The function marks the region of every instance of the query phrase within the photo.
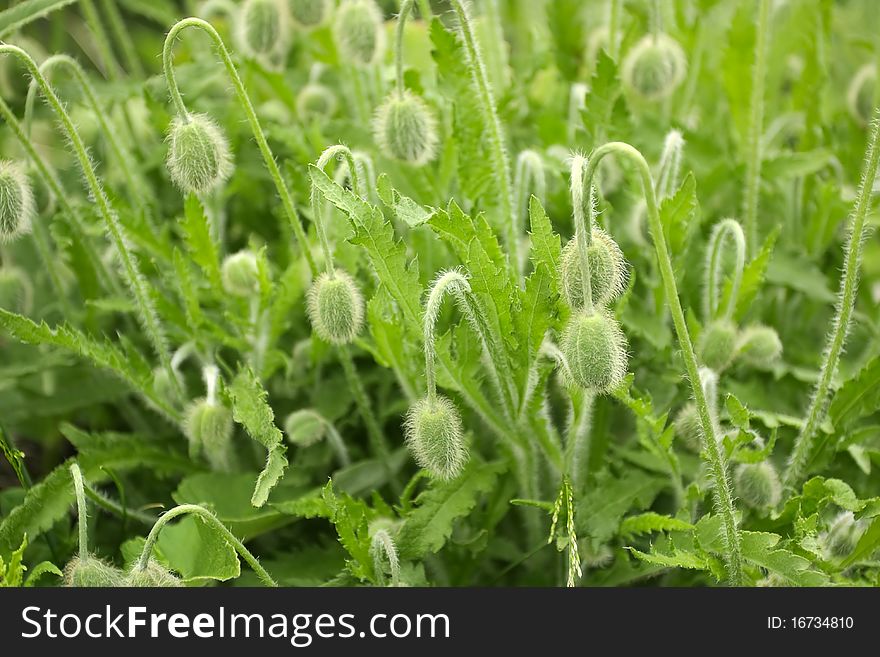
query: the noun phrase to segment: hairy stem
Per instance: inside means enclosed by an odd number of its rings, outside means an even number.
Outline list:
[[[395,50],[394,54],[395,60],[397,93],[402,96],[404,90],[404,73],[403,52],[405,24],[413,9],[414,4],[414,0],[404,0],[401,4],[396,27],[395,40]]]
[[[743,212],[749,257],[753,257],[756,251],[759,237],[758,230],[758,208],[761,178],[762,151],[761,136],[763,126],[766,67],[768,20],[770,0],[758,0],[759,5],[756,32],[755,50],[746,146],[746,176],[744,188],[744,212]]]
[[[585,202],[584,195],[584,181],[585,175],[589,169],[586,159],[580,155],[575,155],[572,159],[570,181],[570,189],[572,202],[576,244],[578,249],[579,262],[582,279],[583,301],[583,308],[586,313],[593,314],[594,310],[592,299],[591,276],[589,262],[589,249],[592,244],[592,234],[594,218],[594,209],[592,185],[590,179],[590,197]],[[584,212],[585,203],[588,204],[588,213]]]
[[[509,253],[508,259],[512,271],[518,281],[520,276],[518,259],[515,255],[519,237],[515,232],[515,225],[510,168],[502,125],[497,110],[493,92],[486,71],[473,28],[469,10],[462,0],[451,0],[451,4],[458,20],[459,31],[464,47],[467,63],[473,83],[477,92],[488,134],[492,164],[494,170],[503,225],[507,233],[506,238]]]
[[[730,218],[726,218],[717,223],[713,229],[707,249],[705,296],[705,321],[708,322],[715,318],[718,312],[720,300],[722,268],[725,244],[728,240],[733,241],[735,249],[735,260],[732,274],[730,295],[722,315],[724,319],[731,320],[736,307],[745,264],[746,239],[742,228],[736,220]]]
[[[136,569],[145,569],[148,565],[155,544],[162,529],[170,520],[185,514],[191,514],[197,516],[215,529],[241,556],[248,563],[259,578],[266,586],[277,587],[278,585],[249,550],[244,545],[216,516],[207,509],[201,506],[192,504],[186,504],[175,507],[164,514],[155,522],[146,539],[141,553],[134,567]]]
[[[77,463],[70,464],[70,471],[74,486],[77,504],[78,520],[79,558],[84,561],[88,556],[88,514],[82,473]]]
[[[207,33],[214,44],[233,86],[234,92],[243,109],[267,168],[278,192],[289,221],[313,276],[317,275],[318,269],[310,251],[304,230],[291,193],[282,175],[257,117],[254,107],[222,38],[213,26],[202,19],[192,17],[181,20],[173,26],[166,37],[163,48],[163,70],[172,101],[178,114],[183,118],[189,115],[176,80],[173,61],[173,48],[176,38],[182,31],[190,27],[197,28]]]
[[[675,277],[659,214],[650,168],[641,153],[631,145],[621,142],[610,142],[596,149],[590,159],[586,175],[587,184],[591,184],[596,170],[602,158],[612,153],[626,157],[635,165],[640,175],[646,202],[650,230],[667,300],[703,431],[705,454],[714,485],[713,492],[716,510],[722,517],[725,535],[727,576],[731,585],[736,586],[741,584],[743,575],[740,537],[731,488],[724,459],[716,439],[715,427],[699,375],[699,368],[678,293]]]
[[[349,148],[343,145],[338,144],[325,149],[316,163],[316,167],[324,171],[329,163],[334,159],[344,160],[348,167],[352,191],[359,196],[363,196],[362,192],[358,164]],[[316,187],[312,185],[310,198],[312,209],[313,218],[322,248],[325,260],[324,270],[331,273],[334,269],[334,261],[324,224],[324,217],[322,197]]]
[[[804,423],[798,435],[784,478],[784,484],[789,490],[798,484],[811,457],[816,433],[825,416],[831,386],[845,344],[854,308],[858,287],[866,219],[871,206],[872,190],[877,175],[880,152],[878,145],[878,133],[880,129],[880,109],[875,109],[858,195],[853,208],[845,250],[844,267],[831,332],[828,336],[820,373]]]

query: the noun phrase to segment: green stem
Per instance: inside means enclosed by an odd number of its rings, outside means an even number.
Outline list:
[[[768,17],[770,0],[759,0],[759,10],[756,31],[755,49],[746,148],[746,175],[744,189],[744,219],[749,257],[754,257],[757,248],[759,236],[757,221],[761,176],[762,152],[761,135],[763,126],[766,68]]]
[[[77,463],[71,463],[70,468],[71,476],[73,480],[76,498],[78,515],[79,545],[79,556],[82,561],[88,558],[88,527],[87,504],[85,496],[84,485],[81,471]]]
[[[121,68],[113,52],[108,36],[95,6],[92,0],[78,0],[84,16],[85,20],[95,40],[95,44],[105,69],[105,73],[110,80],[118,80],[121,76]]]
[[[404,30],[407,19],[413,10],[414,0],[403,0],[398,17],[396,29],[395,48],[396,83],[398,95],[402,95],[404,91],[404,69],[403,58]]]
[[[197,516],[215,529],[241,556],[250,566],[262,582],[268,587],[277,587],[278,585],[249,550],[244,545],[216,516],[207,509],[201,506],[192,504],[185,504],[176,507],[163,514],[155,523],[146,539],[140,556],[134,567],[136,569],[143,569],[147,567],[155,544],[162,529],[169,521],[181,515],[192,514]]]
[[[50,244],[49,233],[41,217],[35,217],[31,224],[33,231],[34,242],[45,267],[53,289],[61,305],[65,317],[69,319],[74,316],[75,311],[67,295],[57,262],[56,256],[53,252]]]
[[[877,176],[880,153],[878,146],[878,133],[880,129],[880,109],[875,109],[859,190],[854,206],[846,245],[843,275],[841,279],[832,331],[827,339],[822,366],[805,422],[796,440],[794,449],[784,476],[784,485],[790,489],[798,484],[811,457],[816,433],[825,416],[831,386],[846,340],[854,308],[858,287],[866,218],[871,207],[872,189]]]
[[[102,187],[83,142],[63,104],[40,71],[36,63],[24,50],[12,45],[0,45],[0,54],[11,54],[21,61],[40,88],[46,100],[56,115],[79,163],[84,176],[86,186],[105,224],[134,297],[136,306],[140,312],[140,318],[148,338],[161,364],[175,383],[178,393],[182,393],[170,365],[170,356],[164,332],[152,301],[147,283],[140,270],[136,260],[129,249],[125,233]]]
[[[510,169],[502,126],[497,110],[493,93],[474,32],[468,9],[462,0],[451,0],[452,7],[458,19],[459,29],[469,70],[478,94],[487,131],[487,136],[490,146],[490,155],[495,175],[502,222],[507,234],[508,259],[512,271],[518,282],[520,275],[518,259],[515,255],[519,238],[515,233],[515,224]]]
[[[328,147],[321,155],[316,163],[317,168],[324,172],[329,163],[334,159],[344,160],[348,166],[352,191],[359,197],[363,197],[363,191],[360,180],[358,164],[349,148],[340,144]],[[333,272],[335,268],[332,252],[324,225],[324,217],[322,196],[316,187],[312,184],[311,195],[311,202],[313,218],[324,255],[325,261],[325,272]]]
[[[421,20],[428,24],[429,24],[433,17],[433,12],[429,0],[419,0],[418,4],[419,8],[420,16]]]
[[[291,193],[283,177],[265,136],[247,92],[229,53],[221,37],[211,24],[201,19],[191,17],[181,20],[172,27],[165,40],[163,50],[163,70],[172,101],[178,114],[183,118],[189,115],[178,87],[174,71],[173,58],[173,45],[179,33],[189,27],[201,29],[211,38],[233,85],[234,91],[243,109],[267,168],[278,192],[287,216],[313,277],[317,275],[318,269],[310,251],[304,230]]]
[[[128,70],[135,78],[142,79],[146,76],[145,71],[138,57],[134,43],[126,27],[125,22],[120,12],[115,0],[102,0],[102,6],[107,17],[110,29],[114,38],[120,47]]]
[[[724,258],[724,252],[723,248],[728,240],[732,240],[735,248],[735,256],[734,269],[731,280],[731,291],[722,316],[726,320],[732,319],[736,307],[745,264],[746,239],[742,228],[736,220],[728,218],[717,223],[713,229],[707,249],[706,280],[705,291],[706,296],[705,321],[709,322],[716,317],[720,301],[719,297],[721,289],[721,271]]]
[[[609,47],[608,52],[611,58],[616,61],[618,57],[618,47],[620,26],[622,10],[622,0],[609,0]]]
[[[699,374],[699,368],[680,301],[674,272],[660,218],[650,168],[641,153],[631,145],[621,142],[610,142],[596,149],[590,158],[586,175],[587,184],[591,185],[596,169],[603,157],[612,153],[625,156],[635,164],[640,175],[646,202],[650,230],[668,304],[703,431],[705,454],[714,485],[713,492],[717,512],[721,515],[725,534],[727,575],[731,585],[738,586],[742,584],[743,572],[740,537],[732,494],[725,463],[716,438],[715,428]]]
[[[78,85],[92,110],[116,160],[128,191],[133,196],[138,207],[143,211],[146,206],[143,183],[138,181],[133,172],[133,161],[126,148],[122,145],[106,111],[99,101],[94,89],[79,62],[66,54],[56,54],[46,59],[40,66],[41,73],[48,78],[51,71],[60,67],[67,68]],[[26,99],[24,117],[24,127],[27,135],[30,135],[37,87],[34,82],[29,87]]]
[[[575,155],[572,159],[570,181],[570,187],[573,210],[573,216],[576,244],[578,249],[579,263],[582,280],[583,300],[583,308],[586,313],[591,315],[595,312],[592,299],[591,276],[589,261],[589,249],[592,244],[592,234],[594,219],[594,206],[592,185],[590,189],[590,195],[587,200],[588,206],[588,213],[584,213],[584,179],[587,172],[591,172],[586,160],[582,155]],[[588,184],[592,184],[591,177]]]

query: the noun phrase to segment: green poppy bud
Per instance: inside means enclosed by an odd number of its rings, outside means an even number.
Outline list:
[[[124,573],[120,570],[93,556],[89,556],[84,559],[75,556],[65,567],[63,581],[65,587],[123,587]]]
[[[325,85],[318,83],[307,83],[300,91],[297,96],[296,103],[297,113],[300,119],[305,122],[330,118],[335,114],[337,107],[337,100],[333,91]]]
[[[314,411],[309,409],[302,409],[289,414],[284,422],[285,432],[290,442],[301,447],[308,447],[317,443],[324,438],[327,428],[326,423],[322,417]]]
[[[590,282],[592,303],[597,306],[604,306],[615,300],[622,293],[626,283],[625,259],[617,243],[602,229],[594,227],[592,231],[592,242],[588,250],[588,261],[590,269]],[[563,295],[572,308],[581,308],[583,304],[583,278],[581,274],[580,261],[577,239],[573,237],[563,248],[560,261],[560,274]]]
[[[703,364],[717,372],[723,371],[733,360],[737,354],[737,331],[735,325],[728,320],[717,320],[705,327],[700,335],[697,347],[697,352]]]
[[[404,426],[406,442],[417,464],[437,479],[446,480],[453,479],[459,475],[468,461],[468,450],[464,440],[464,433],[460,415],[454,403],[444,396],[438,395],[434,399],[424,398],[413,404],[406,415]]]
[[[296,23],[303,28],[310,29],[316,27],[325,22],[329,15],[331,7],[329,0],[288,0],[288,5],[291,16]]]
[[[364,316],[363,298],[356,282],[348,273],[337,269],[320,275],[313,283],[307,295],[307,311],[313,328],[320,338],[332,344],[350,344],[359,334],[362,328]]]
[[[229,294],[240,297],[249,297],[257,293],[259,286],[259,274],[256,255],[250,251],[244,250],[226,257],[222,263],[221,276],[223,288]]]
[[[758,510],[766,510],[774,508],[779,504],[782,494],[782,487],[776,470],[771,463],[765,461],[758,463],[741,464],[734,472],[734,486],[738,495],[746,505]]]
[[[184,420],[184,432],[189,442],[191,455],[196,456],[200,451],[204,451],[205,455],[214,470],[225,471],[230,469],[232,457],[232,446],[233,420],[231,412],[224,406],[201,399],[191,404],[186,412]]]
[[[191,114],[185,117],[178,116],[173,119],[168,137],[169,147],[167,165],[172,181],[185,193],[203,194],[211,191],[224,182],[232,172],[232,160],[228,144],[220,128],[205,114]]]
[[[247,56],[255,58],[268,57],[284,50],[287,44],[287,12],[281,0],[245,0],[239,11],[236,24],[237,30],[237,39],[239,46]]]
[[[822,536],[822,540],[826,557],[830,560],[842,559],[850,555],[856,547],[863,529],[862,524],[856,521],[851,511],[844,511],[834,518],[828,529]]]
[[[699,453],[702,443],[702,427],[696,406],[692,401],[681,408],[673,421],[673,426],[676,434],[683,442],[686,447],[692,452]]]
[[[741,333],[738,343],[737,357],[755,367],[765,367],[774,363],[780,358],[783,348],[781,341],[777,333],[773,328],[762,325],[756,325],[747,328]]]
[[[621,77],[625,87],[635,95],[646,101],[658,101],[670,96],[685,79],[687,64],[686,56],[679,43],[666,34],[646,35],[628,52],[622,64]]]
[[[32,187],[22,166],[13,161],[5,160],[0,162],[0,244],[11,242],[29,231],[35,210],[35,205]]]
[[[123,582],[123,586],[144,588],[143,587],[159,588],[183,587],[182,581],[152,557],[145,568],[138,568],[136,564],[126,575]]]
[[[25,314],[29,314],[32,306],[33,298],[33,285],[27,273],[19,267],[6,265],[0,268],[0,308],[11,310]]]
[[[626,340],[616,320],[604,312],[589,314],[581,310],[571,316],[561,336],[560,349],[566,360],[569,373],[574,382],[584,388],[599,393],[608,393],[619,385],[626,373],[627,361]]]
[[[430,109],[423,99],[407,90],[402,93],[393,92],[378,109],[373,124],[374,139],[384,154],[390,158],[410,163],[415,166],[423,166],[435,157],[438,139],[436,122]]]
[[[875,64],[865,64],[854,76],[849,86],[847,97],[847,105],[852,116],[859,124],[864,126],[868,124],[871,118],[874,107],[874,90],[877,78],[877,70]]]
[[[373,0],[346,0],[336,11],[333,23],[333,32],[341,60],[352,63],[356,66],[366,67],[377,63],[385,53],[385,34],[381,12]]]

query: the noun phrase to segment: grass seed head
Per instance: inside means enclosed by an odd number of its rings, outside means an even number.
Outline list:
[[[373,124],[374,139],[384,154],[390,158],[410,163],[415,166],[421,166],[429,162],[435,157],[438,138],[436,121],[431,110],[423,99],[407,90],[402,93],[393,92],[378,109]]]
[[[203,194],[212,191],[225,181],[233,171],[232,158],[227,141],[220,127],[205,114],[191,114],[186,117],[178,116],[173,119],[168,137],[169,147],[167,166],[173,182],[185,193]]]
[[[599,228],[592,228],[592,243],[588,249],[588,259],[590,270],[591,297],[594,305],[603,306],[615,300],[622,292],[626,283],[625,261],[619,246],[606,232]],[[560,265],[560,272],[563,294],[572,308],[580,308],[583,304],[583,279],[581,272],[577,240],[574,238],[568,241],[562,251]]]
[[[782,499],[782,486],[777,471],[771,463],[764,461],[759,463],[740,464],[734,472],[734,487],[737,494],[744,503],[757,510],[767,510],[776,507]]]
[[[256,255],[250,251],[244,250],[228,256],[224,259],[221,269],[221,277],[224,290],[229,294],[240,297],[249,297],[257,292],[259,285],[259,273]]]
[[[627,363],[626,340],[616,320],[604,312],[589,313],[582,311],[572,314],[562,334],[560,348],[567,362],[570,375],[575,383],[586,389],[602,394],[610,392],[620,384],[626,373]]]
[[[12,160],[0,161],[0,244],[11,242],[29,231],[35,210],[35,205],[32,187],[22,166]]]
[[[436,478],[442,480],[454,479],[460,474],[468,460],[468,450],[464,440],[464,434],[461,417],[458,410],[452,401],[440,394],[432,398],[426,397],[413,404],[406,415],[404,426],[406,442],[410,449],[417,464]]]
[[[341,59],[359,67],[365,67],[377,63],[384,55],[386,39],[381,12],[373,0],[345,0],[335,13],[333,23],[333,33]]]
[[[679,43],[666,34],[644,36],[627,54],[622,65],[621,77],[625,86],[636,96],[646,101],[657,101],[670,96],[685,79],[687,64],[686,56]]]
[[[364,316],[364,301],[356,281],[347,273],[338,269],[320,275],[313,283],[307,295],[307,311],[313,328],[320,338],[332,344],[342,345],[351,343],[361,332]]]

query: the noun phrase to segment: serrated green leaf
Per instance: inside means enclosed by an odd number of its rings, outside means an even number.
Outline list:
[[[77,0],[24,0],[0,13],[0,39],[20,29],[31,22],[47,16],[53,12],[75,2]]]
[[[666,515],[662,515],[652,512],[648,512],[643,514],[627,517],[621,524],[619,530],[620,535],[625,539],[644,534],[662,531],[685,531],[693,529],[693,525],[682,520]]]
[[[9,555],[20,546],[25,536],[32,540],[49,529],[59,520],[67,515],[74,500],[74,491],[69,466],[72,461],[68,460],[59,465],[41,481],[28,490],[22,503],[13,509],[0,524],[0,554]]]

